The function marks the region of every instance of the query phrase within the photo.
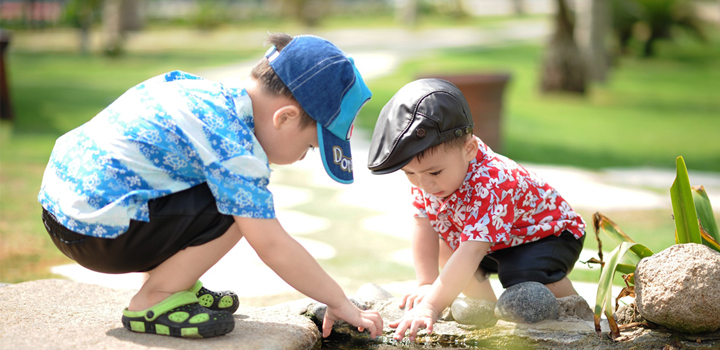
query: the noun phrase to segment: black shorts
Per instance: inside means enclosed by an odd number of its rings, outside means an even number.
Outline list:
[[[552,235],[537,241],[495,251],[486,255],[480,263],[480,267],[487,273],[497,273],[500,281],[504,288],[523,282],[533,281],[545,284],[555,283],[564,278],[572,269],[582,250],[585,234],[578,240],[568,231],[563,231],[560,236]]]
[[[56,221],[54,215],[43,209],[42,219],[51,238],[61,252],[84,267],[98,272],[113,273],[142,272],[152,270],[179,251],[191,246],[199,246],[222,236],[234,222],[233,217],[218,212],[215,200],[206,182],[189,189],[149,201],[149,222],[131,220],[128,230],[115,239],[100,238],[79,234],[68,229]]]

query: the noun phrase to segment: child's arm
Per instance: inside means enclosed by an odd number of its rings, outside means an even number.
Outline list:
[[[364,311],[357,308],[348,300],[340,286],[327,274],[307,251],[284,230],[277,219],[259,219],[235,217],[235,220],[243,235],[264,262],[285,281],[299,291],[309,297],[326,304],[328,308],[323,321],[323,337],[327,337],[331,332],[334,321],[341,319],[357,327],[361,332],[365,329],[369,330],[373,338],[379,335],[382,331],[382,320],[377,311]]]
[[[409,339],[414,342],[418,329],[426,327],[430,332],[440,312],[450,305],[468,283],[477,269],[480,262],[486,254],[492,243],[487,242],[467,241],[460,244],[459,248],[453,253],[449,260],[421,303],[405,314],[401,321],[390,324],[391,327],[396,326],[395,339],[400,340],[404,337],[406,330],[410,330]]]
[[[412,245],[413,258],[418,284],[418,289],[412,293],[404,295],[399,307],[404,308],[407,302],[408,309],[411,309],[420,303],[428,289],[435,281],[439,274],[438,261],[439,241],[438,234],[431,225],[428,218],[415,218],[415,225],[413,226]]]

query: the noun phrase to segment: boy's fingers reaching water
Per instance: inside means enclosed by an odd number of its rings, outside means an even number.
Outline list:
[[[360,328],[369,330],[373,339],[382,334],[383,324],[382,318],[380,316],[377,312],[365,312],[365,316],[367,323]]]
[[[324,338],[328,337],[331,333],[334,322],[329,320],[328,317],[328,313],[327,311],[323,320],[322,333],[322,337]]]
[[[406,330],[408,329],[408,323],[407,321],[403,321],[396,325],[397,328],[393,338],[396,340],[401,340],[404,338]]]

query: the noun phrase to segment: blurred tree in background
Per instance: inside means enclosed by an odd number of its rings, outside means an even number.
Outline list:
[[[86,54],[89,52],[90,42],[90,31],[95,23],[99,22],[102,4],[102,0],[70,0],[65,8],[64,14],[65,20],[79,30],[79,49],[81,53]]]
[[[565,0],[556,0],[557,11],[554,17],[554,26],[555,30],[545,51],[545,55],[541,69],[541,92],[568,92],[584,94],[586,90],[586,65],[575,41],[575,17],[568,4]]]
[[[576,3],[578,18],[575,35],[577,42],[586,64],[587,79],[592,82],[606,82],[611,59],[610,55],[609,46],[611,20],[611,0],[587,0]]]
[[[279,7],[281,10],[281,14],[285,16],[290,16],[297,19],[306,26],[316,26],[323,17],[328,14],[329,8],[331,4],[332,0],[274,0],[279,3]]]
[[[554,17],[554,32],[546,49],[541,72],[541,92],[568,92],[584,94],[590,81],[604,82],[612,61],[617,61],[618,57],[612,58],[608,36],[612,33],[615,37],[616,56],[629,55],[632,41],[640,43],[642,56],[647,58],[655,56],[657,40],[672,40],[675,28],[686,30],[702,41],[706,41],[702,22],[698,15],[697,3],[690,0],[556,0],[556,13]]]
[[[103,31],[103,52],[109,56],[119,56],[123,51],[126,32],[134,30],[140,30],[144,24],[141,9],[144,4],[143,0],[70,0],[64,8],[64,21],[79,30],[79,49],[81,53],[86,54],[90,51],[90,32],[96,24],[102,23]]]
[[[613,0],[613,29],[618,40],[619,52],[625,54],[629,52],[630,40],[634,38],[643,43],[642,53],[644,57],[651,57],[655,55],[655,44],[657,40],[669,40],[673,38],[672,32],[674,28],[684,29],[693,34],[701,40],[705,40],[704,32],[702,28],[702,22],[698,16],[691,0]]]
[[[198,29],[205,30],[210,30],[218,28],[223,23],[229,20],[227,5],[221,0],[196,0],[197,8],[190,15],[190,20]]]
[[[142,29],[144,23],[141,14],[140,7],[143,0],[104,0],[103,11],[103,52],[109,56],[118,56],[122,54],[124,49],[126,33],[130,31],[136,31]]]

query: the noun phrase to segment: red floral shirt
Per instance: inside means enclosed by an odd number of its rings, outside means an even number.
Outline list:
[[[418,211],[415,217],[428,217],[432,226],[452,249],[456,250],[461,242],[470,241],[494,242],[489,251],[493,251],[535,241],[551,235],[559,236],[564,230],[568,230],[578,239],[584,235],[585,223],[556,190],[539,177],[508,158],[494,152],[476,137],[479,147],[477,157],[470,162],[466,177],[460,188],[446,198],[439,198],[425,192],[418,187],[412,186],[413,204]]]

